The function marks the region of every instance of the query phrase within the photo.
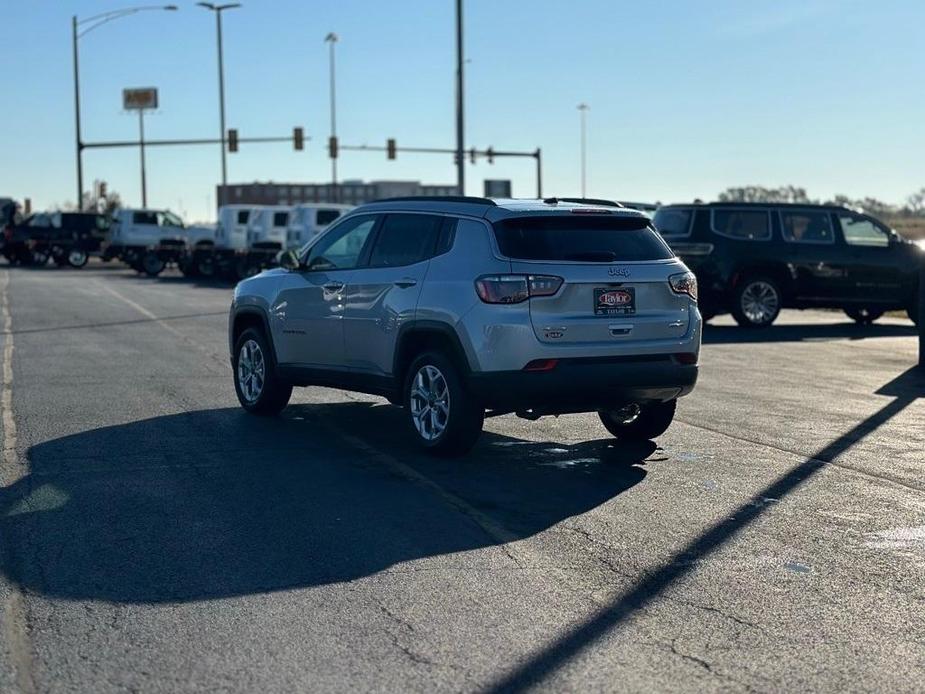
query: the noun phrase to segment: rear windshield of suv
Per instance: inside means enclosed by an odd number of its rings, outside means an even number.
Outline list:
[[[648,226],[648,218],[624,217],[586,216],[576,214],[565,216],[515,218],[494,223],[495,235],[502,254],[513,259],[547,261],[615,262],[662,260],[672,258],[674,254],[657,233]]]

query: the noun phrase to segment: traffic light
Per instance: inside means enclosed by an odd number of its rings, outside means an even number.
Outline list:
[[[293,127],[293,145],[295,150],[304,150],[304,136],[302,127]]]
[[[99,186],[99,193],[98,198],[107,198],[107,185],[105,181],[100,181]]]
[[[331,136],[328,143],[329,155],[331,159],[336,159],[338,156],[338,138],[335,136]]]
[[[477,149],[473,148],[469,150],[469,157],[472,164],[476,164],[476,150]]]
[[[228,129],[227,134],[228,152],[238,152],[238,131],[235,129]]]
[[[392,160],[396,159],[397,146],[395,138],[388,138],[387,141],[387,159]]]
[[[489,164],[493,164],[494,158],[494,151],[492,147],[489,147],[486,152],[487,160]]]

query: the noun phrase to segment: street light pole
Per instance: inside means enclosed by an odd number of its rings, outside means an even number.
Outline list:
[[[331,32],[325,38],[325,42],[329,43],[329,74],[330,96],[330,112],[331,136],[332,140],[337,137],[336,124],[336,83],[335,60],[335,45],[339,40],[338,34]],[[338,188],[337,161],[337,156],[332,156],[331,160],[332,172],[331,176],[332,186],[331,190],[332,198],[332,202],[339,202]]]
[[[581,197],[586,198],[586,112],[591,108],[585,103],[580,103],[577,108],[580,112],[580,145],[581,151],[580,155],[581,163]]]
[[[173,11],[177,10],[177,5],[165,5],[161,6],[139,6],[119,9],[105,12],[80,20],[76,15],[72,17],[73,78],[74,90],[75,114],[75,133],[77,184],[77,195],[76,206],[79,211],[83,209],[83,179],[82,156],[83,145],[81,139],[78,40],[87,33],[104,24],[122,17],[144,11],[155,10],[162,10]],[[90,24],[80,31],[79,27]]]
[[[231,3],[219,5],[209,2],[198,2],[197,5],[214,12],[216,17],[218,66],[220,125],[221,171],[221,198],[217,201],[219,206],[223,204],[227,185],[226,147],[225,142],[226,136],[225,113],[223,56],[222,15],[224,10],[242,7],[240,3]]]
[[[456,0],[456,56],[457,60],[456,83],[456,146],[457,186],[459,195],[465,195],[464,118],[464,78],[463,69],[464,61],[463,38],[463,13],[462,0]]]
[[[139,139],[140,149],[141,179],[142,208],[147,208],[146,185],[145,147],[144,136],[144,120],[143,122],[144,109],[138,109],[139,116],[140,140]]]
[[[77,178],[77,190],[76,207],[79,212],[83,210],[83,185],[82,152],[80,115],[79,84],[78,32],[78,20],[76,14],[72,19],[73,66],[74,97],[75,107],[75,135]]]

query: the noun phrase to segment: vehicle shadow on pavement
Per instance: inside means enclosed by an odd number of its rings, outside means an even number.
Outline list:
[[[752,329],[735,326],[716,326],[708,324],[704,326],[703,337],[703,344],[725,344],[818,341],[842,339],[857,340],[880,337],[916,337],[917,329],[910,321],[908,325],[886,323],[882,324],[860,325],[853,322],[843,322],[828,324],[809,323],[805,324],[777,324],[761,329]]]
[[[618,628],[691,573],[715,552],[733,540],[742,531],[775,506],[764,503],[768,499],[781,500],[807,483],[822,469],[925,395],[925,373],[914,366],[877,390],[877,394],[893,397],[885,405],[780,476],[705,530],[653,571],[641,577],[625,591],[587,620],[539,649],[485,690],[489,692],[519,692],[535,689],[611,631]]]
[[[570,446],[529,442],[488,433],[470,457],[460,460],[434,460],[397,444],[403,414],[395,407],[356,402],[325,405],[292,405],[281,418],[259,418],[234,408],[176,414],[83,432],[36,445],[27,450],[31,473],[0,492],[0,535],[8,551],[0,553],[0,568],[7,577],[30,591],[61,598],[151,603],[213,599],[355,580],[406,562],[502,544],[504,540],[475,521],[477,513],[486,513],[514,538],[527,537],[610,501],[646,476],[642,465],[656,449],[654,444],[621,445],[609,439]],[[427,484],[401,471],[414,469],[426,472]],[[463,503],[447,504],[447,494]],[[338,430],[349,430],[350,444]],[[496,561],[469,557],[459,561]]]

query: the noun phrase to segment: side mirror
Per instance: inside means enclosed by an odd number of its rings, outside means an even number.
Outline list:
[[[282,268],[291,271],[298,270],[301,266],[301,262],[295,250],[286,250],[281,252],[277,258],[278,265]]]

